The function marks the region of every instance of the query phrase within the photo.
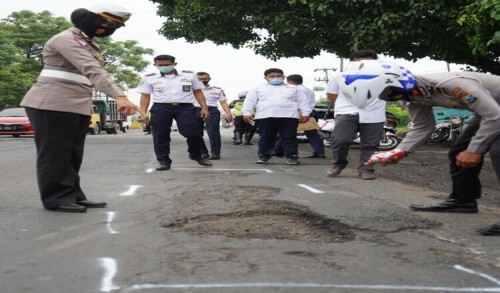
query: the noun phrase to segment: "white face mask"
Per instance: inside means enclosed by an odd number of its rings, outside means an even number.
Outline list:
[[[163,73],[167,73],[172,71],[174,69],[175,65],[170,65],[172,66],[156,66],[159,71]]]
[[[282,78],[271,78],[273,79],[269,79],[268,82],[269,84],[274,85],[279,85],[283,83],[284,81],[284,79]]]

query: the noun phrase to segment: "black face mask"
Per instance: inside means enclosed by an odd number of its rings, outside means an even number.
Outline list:
[[[113,34],[116,30],[115,28],[103,27],[102,26],[98,28],[100,29],[104,29],[104,32],[100,33],[94,33],[95,37],[107,37]]]
[[[202,81],[202,82],[206,87],[209,83],[209,81]]]

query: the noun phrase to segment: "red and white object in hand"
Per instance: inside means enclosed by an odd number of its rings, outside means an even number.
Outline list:
[[[403,151],[399,149],[394,149],[394,150],[383,152],[376,153],[370,157],[370,159],[364,164],[367,165],[371,165],[377,163],[381,164],[383,165],[396,163],[401,159],[406,156],[406,152]]]

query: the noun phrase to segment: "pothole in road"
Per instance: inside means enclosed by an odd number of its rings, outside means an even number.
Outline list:
[[[352,240],[354,235],[347,226],[337,221],[322,216],[310,211],[306,208],[290,203],[285,202],[263,201],[256,201],[254,206],[259,208],[255,210],[249,210],[220,214],[209,214],[201,215],[177,221],[166,226],[177,231],[183,231],[198,235],[217,235],[229,237],[248,239],[252,238],[263,239],[272,239],[295,240],[318,242],[342,242]]]

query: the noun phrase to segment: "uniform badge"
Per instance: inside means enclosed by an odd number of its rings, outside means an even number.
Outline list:
[[[188,92],[191,91],[191,86],[189,85],[183,85],[182,87],[184,92]]]
[[[87,44],[87,42],[80,37],[79,36],[75,36],[74,40],[82,47],[85,47]]]
[[[476,101],[478,99],[470,94],[459,87],[455,87],[451,92],[451,94],[455,97],[459,98],[462,103],[465,104],[470,104]]]

